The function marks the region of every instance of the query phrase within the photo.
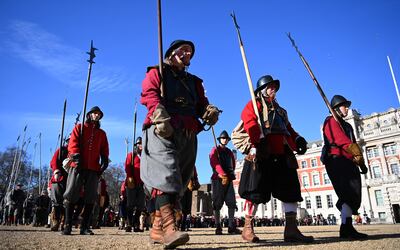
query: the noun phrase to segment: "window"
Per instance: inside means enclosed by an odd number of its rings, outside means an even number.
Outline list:
[[[392,155],[396,154],[396,144],[387,144],[383,146],[385,156],[386,155]]]
[[[372,169],[373,174],[374,178],[381,178],[382,176],[381,170],[380,166],[373,166]]]
[[[308,187],[309,185],[309,180],[308,175],[303,175],[302,178],[303,185],[304,187]]]
[[[306,209],[311,209],[311,198],[309,197],[305,197]]]
[[[381,221],[385,221],[386,219],[386,213],[384,212],[378,212],[378,216]]]
[[[324,184],[326,185],[331,184],[330,178],[329,177],[327,173],[324,173],[323,176]]]
[[[313,185],[315,186],[319,186],[320,185],[320,181],[319,174],[314,174],[312,177],[313,181]]]
[[[372,158],[380,156],[379,155],[378,148],[376,147],[369,147],[371,148],[367,148],[367,154],[368,158]]]
[[[311,166],[313,167],[317,167],[317,160],[315,159],[311,159]]]
[[[301,161],[301,166],[302,168],[306,168],[307,166],[307,161]]]
[[[397,175],[399,175],[400,174],[399,167],[398,163],[391,163],[390,165],[391,173]]]
[[[321,196],[317,195],[319,196],[316,196],[316,204],[317,208],[322,208],[322,205]]]
[[[274,197],[273,201],[274,203],[274,210],[277,210],[277,201]]]
[[[327,204],[328,208],[332,208],[333,206],[333,202],[332,195],[328,195],[326,196],[327,198]]]
[[[382,191],[380,190],[375,190],[375,194],[376,204],[378,206],[383,206],[384,204],[382,193]]]

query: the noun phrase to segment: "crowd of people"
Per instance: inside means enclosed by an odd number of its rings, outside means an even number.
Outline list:
[[[293,127],[288,118],[288,113],[277,101],[276,96],[281,86],[281,82],[269,75],[260,76],[251,99],[245,106],[240,115],[241,121],[230,136],[224,129],[216,139],[213,126],[217,123],[221,111],[210,103],[205,93],[202,79],[187,70],[195,52],[195,44],[186,40],[175,40],[165,52],[163,65],[149,67],[143,82],[140,102],[148,109],[142,128],[142,136],[137,138],[134,149],[126,156],[125,167],[126,179],[121,185],[118,212],[109,206],[107,187],[102,175],[109,165],[109,147],[106,132],[101,129],[100,119],[105,115],[97,105],[88,111],[82,124],[76,124],[67,143],[56,151],[50,165],[54,173],[49,184],[50,197],[45,190],[37,199],[25,202],[25,194],[18,185],[6,201],[8,206],[3,215],[5,224],[32,222],[38,226],[50,224],[53,232],[61,229],[62,235],[71,235],[74,225],[80,224],[80,235],[94,235],[93,229],[117,224],[120,229],[128,232],[142,232],[149,228],[149,239],[156,244],[162,244],[167,248],[174,248],[187,243],[191,239],[187,232],[190,227],[215,227],[215,235],[227,233],[240,235],[244,241],[256,243],[260,241],[254,230],[254,226],[284,226],[283,239],[287,242],[311,243],[315,238],[301,234],[298,225],[325,224],[325,219],[320,216],[314,218],[308,217],[306,221],[298,221],[297,204],[302,201],[295,154],[306,154],[307,142]],[[332,114],[326,118],[323,128],[324,144],[322,159],[339,200],[336,205],[341,212],[341,223],[339,234],[341,238],[362,239],[368,236],[356,231],[352,224],[352,215],[357,215],[361,200],[361,175],[367,172],[360,148],[356,143],[352,126],[345,121],[351,102],[339,94],[331,99]],[[197,135],[208,127],[212,129],[215,144],[209,155],[211,169],[213,217],[191,216],[191,205],[192,191],[200,187],[195,166],[197,154]],[[236,203],[233,182],[236,178],[235,172],[236,158],[227,145],[231,140],[236,148],[246,156],[239,184],[239,194],[245,201],[245,218],[235,218]],[[272,196],[283,202],[284,218],[256,218],[258,205],[269,202]],[[220,210],[225,203],[228,208],[228,218],[221,218]],[[35,216],[24,221],[24,211],[35,211]],[[24,203],[34,204],[28,209],[24,209]],[[45,223],[50,211],[51,223]]]

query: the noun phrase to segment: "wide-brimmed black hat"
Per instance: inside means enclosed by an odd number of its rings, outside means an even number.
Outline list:
[[[103,117],[103,113],[99,107],[97,106],[95,106],[91,108],[87,113],[87,118],[90,114],[91,113],[98,111],[100,113],[100,117],[99,120]]]
[[[257,82],[257,87],[255,91],[255,93],[256,93],[262,90],[268,86],[270,84],[275,83],[277,86],[276,91],[278,91],[280,87],[280,82],[279,80],[275,80],[269,75],[264,75],[266,76],[262,76]]]
[[[176,49],[182,45],[186,44],[190,46],[192,49],[191,59],[193,56],[195,51],[195,47],[193,43],[193,42],[186,40],[174,40],[170,45],[170,46],[165,53],[165,54],[164,58],[168,58],[175,49]]]

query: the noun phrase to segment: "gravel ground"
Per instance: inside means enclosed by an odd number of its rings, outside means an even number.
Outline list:
[[[209,228],[201,229],[194,229],[189,232],[190,236],[190,241],[185,245],[178,248],[181,249],[270,249],[268,248],[291,249],[358,249],[362,250],[369,249],[400,249],[400,224],[395,225],[368,225],[356,226],[359,231],[370,235],[369,240],[355,241],[347,241],[338,239],[338,232],[339,226],[316,226],[300,227],[300,230],[307,235],[313,235],[316,240],[313,244],[291,244],[283,242],[283,227],[262,227],[255,228],[255,232],[262,240],[258,243],[249,243],[243,242],[240,235],[224,235],[218,236],[214,235],[214,229]],[[73,229],[73,235],[69,236],[63,236],[58,232],[51,232],[45,228],[39,228],[28,226],[20,226],[16,227],[0,226],[0,249],[115,249],[163,249],[162,245],[152,245],[148,243],[148,232],[140,233],[127,233],[116,228],[103,228],[98,230],[94,230],[95,235],[91,236],[81,236],[78,229]]]

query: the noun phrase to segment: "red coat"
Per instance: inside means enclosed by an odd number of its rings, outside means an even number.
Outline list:
[[[343,156],[351,160],[353,157],[351,154],[345,151],[348,147],[349,145],[353,143],[351,139],[346,135],[340,127],[338,123],[332,116],[328,116],[325,121],[323,128],[323,132],[326,137],[331,145],[336,143],[336,146],[330,148],[329,152],[330,154]],[[352,126],[349,123],[348,126]]]
[[[120,195],[124,197],[125,199],[126,197],[126,189],[125,182],[124,180],[121,184],[120,191]]]
[[[135,184],[143,184],[142,180],[140,178],[140,155],[139,155],[135,153],[134,156],[134,165],[132,170],[132,152],[131,152],[127,155],[125,163],[126,180],[127,182],[128,177],[133,177],[134,179]]]
[[[95,122],[89,122],[84,124],[84,138],[82,143],[84,148],[80,149],[80,130],[81,124],[76,125],[73,130],[71,134],[70,140],[68,145],[68,149],[69,155],[77,153],[80,153],[80,163],[83,169],[89,169],[95,171],[100,171],[100,156],[105,157],[108,161],[109,151],[109,147],[107,138],[106,134],[102,129],[98,128]],[[70,165],[74,168],[73,164]]]
[[[210,164],[213,169],[213,174],[211,178],[211,179],[215,179],[214,180],[219,178],[218,175],[224,176],[229,174],[225,172],[219,161],[216,149],[214,146],[211,151],[209,156],[210,160]],[[235,169],[236,163],[233,152],[228,148],[227,147],[223,148],[219,146],[218,145],[218,150],[219,154],[228,154],[232,161],[232,166],[234,171]]]
[[[53,174],[55,170],[59,170],[62,172],[58,175],[60,176],[57,181],[54,177],[54,173],[53,176],[51,178],[50,182],[53,183],[57,183],[63,181],[66,173],[64,169],[62,168],[62,164],[63,160],[67,157],[67,154],[63,155],[62,153],[60,162],[59,157],[60,149],[58,148],[51,159],[50,166],[53,172]],[[63,147],[63,150],[67,151],[67,147]]]
[[[286,127],[290,135],[290,136],[279,134],[268,134],[265,139],[268,148],[268,152],[272,154],[284,154],[285,140],[292,150],[297,150],[297,147],[295,143],[296,138],[300,135],[293,129],[289,121],[287,121]],[[260,142],[260,138],[261,132],[259,124],[251,101],[247,103],[247,104],[243,110],[241,116],[241,118],[244,124],[244,128],[250,138],[250,142],[255,146]],[[261,104],[257,99],[257,107],[260,114],[262,114],[261,109]]]
[[[158,68],[151,68],[146,74],[145,78],[142,83],[141,103],[147,107],[148,111],[144,122],[144,126],[149,126],[153,123],[150,118],[158,104],[162,104],[165,106],[160,95],[160,80],[158,70]],[[182,126],[186,129],[199,133],[202,129],[201,125],[196,117],[191,116],[179,115],[175,114],[171,114],[171,119],[170,121],[172,126],[176,127],[177,125]],[[206,107],[209,103],[207,98],[205,95],[204,90],[201,79],[197,78],[196,86],[196,90],[198,95],[198,100],[196,104],[196,111],[199,117],[204,113]],[[169,83],[164,83],[167,88]]]

